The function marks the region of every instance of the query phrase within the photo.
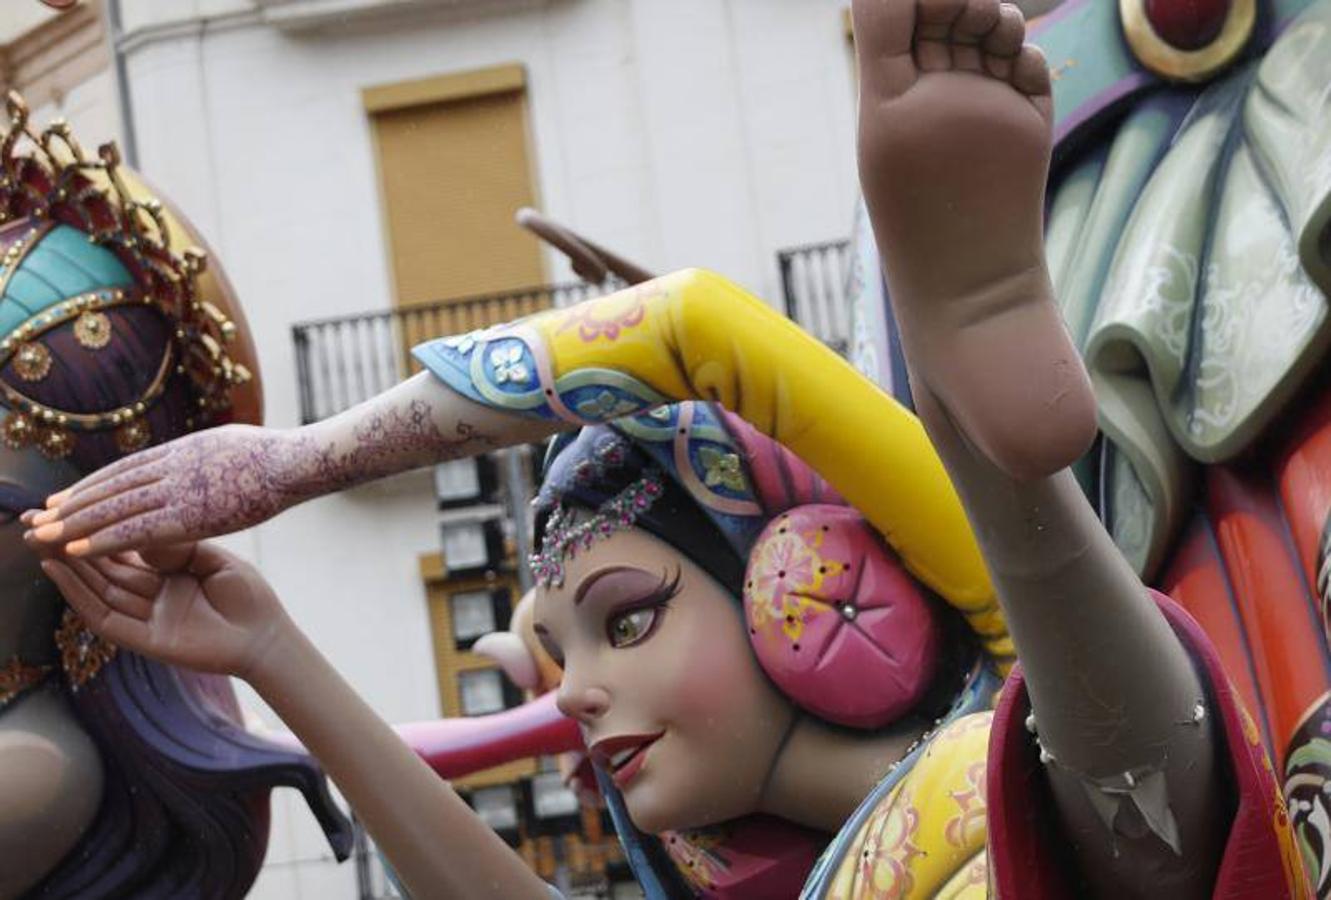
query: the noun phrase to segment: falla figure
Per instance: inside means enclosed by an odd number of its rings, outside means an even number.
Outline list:
[[[350,852],[351,826],[332,802],[319,769],[305,753],[279,747],[246,731],[232,688],[223,679],[165,666],[98,640],[66,606],[23,543],[19,516],[36,499],[128,454],[210,425],[261,421],[262,400],[243,314],[216,260],[211,261],[190,226],[123,165],[113,143],[88,154],[62,121],[37,129],[21,97],[10,93],[0,131],[0,587],[0,897],[237,897],[246,894],[261,865],[267,841],[269,788],[281,783],[303,790],[339,857]]]
[[[252,526],[305,499],[416,466],[556,435],[541,490],[531,630],[561,670],[556,702],[578,724],[636,874],[650,895],[865,897],[1307,897],[1308,888],[1270,763],[1204,632],[1166,598],[1148,590],[1113,544],[1069,469],[1097,431],[1091,385],[1057,309],[1043,253],[1043,195],[1051,144],[1050,74],[1014,6],[984,0],[856,0],[853,7],[860,74],[859,166],[910,373],[917,418],[797,327],[725,279],[695,269],[645,281],[615,295],[416,348],[427,372],[340,416],[287,432],[234,425],[188,437],[110,465],[24,515],[44,570],[99,636],[169,663],[248,679],[324,766],[416,897],[549,897],[550,889],[363,703],[294,624],[256,571],[200,539]]]

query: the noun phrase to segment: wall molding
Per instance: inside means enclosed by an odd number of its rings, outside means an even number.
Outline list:
[[[299,30],[335,26],[340,27],[360,21],[397,17],[406,14],[446,10],[464,14],[503,12],[546,5],[549,0],[251,0],[262,12],[264,21],[276,27],[287,30]]]

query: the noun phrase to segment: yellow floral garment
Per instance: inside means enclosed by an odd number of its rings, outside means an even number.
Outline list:
[[[987,867],[985,862],[986,828],[985,777],[992,712],[979,712],[955,720],[938,733],[914,767],[875,809],[853,839],[825,895],[828,900],[909,900],[916,898],[942,898],[957,900],[986,897]]]

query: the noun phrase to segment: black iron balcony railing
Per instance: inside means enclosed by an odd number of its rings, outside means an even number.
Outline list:
[[[602,286],[579,283],[547,286],[404,307],[372,313],[302,322],[292,326],[302,421],[307,423],[333,415],[385,390],[420,369],[408,352],[413,345],[434,338],[462,333],[508,321],[551,307],[563,307],[619,288],[619,283]],[[850,242],[834,241],[778,251],[785,314],[842,354],[849,345],[850,313],[846,290]]]
[[[799,246],[778,251],[778,262],[781,276],[785,314],[839,353],[845,354],[849,346],[851,324],[850,299],[847,292],[850,255],[850,240],[842,240]]]
[[[411,346],[433,338],[464,333],[515,319],[552,307],[566,306],[615,289],[580,283],[545,286],[440,302],[399,307],[385,311],[297,323],[292,329],[299,387],[302,422],[307,423],[336,414],[391,387],[420,368],[409,353]]]

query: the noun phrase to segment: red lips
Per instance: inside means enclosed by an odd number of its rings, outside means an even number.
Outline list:
[[[609,773],[617,788],[622,790],[640,771],[645,761],[646,752],[665,732],[650,734],[641,734],[617,736],[603,739],[594,743],[589,750],[594,761]]]

